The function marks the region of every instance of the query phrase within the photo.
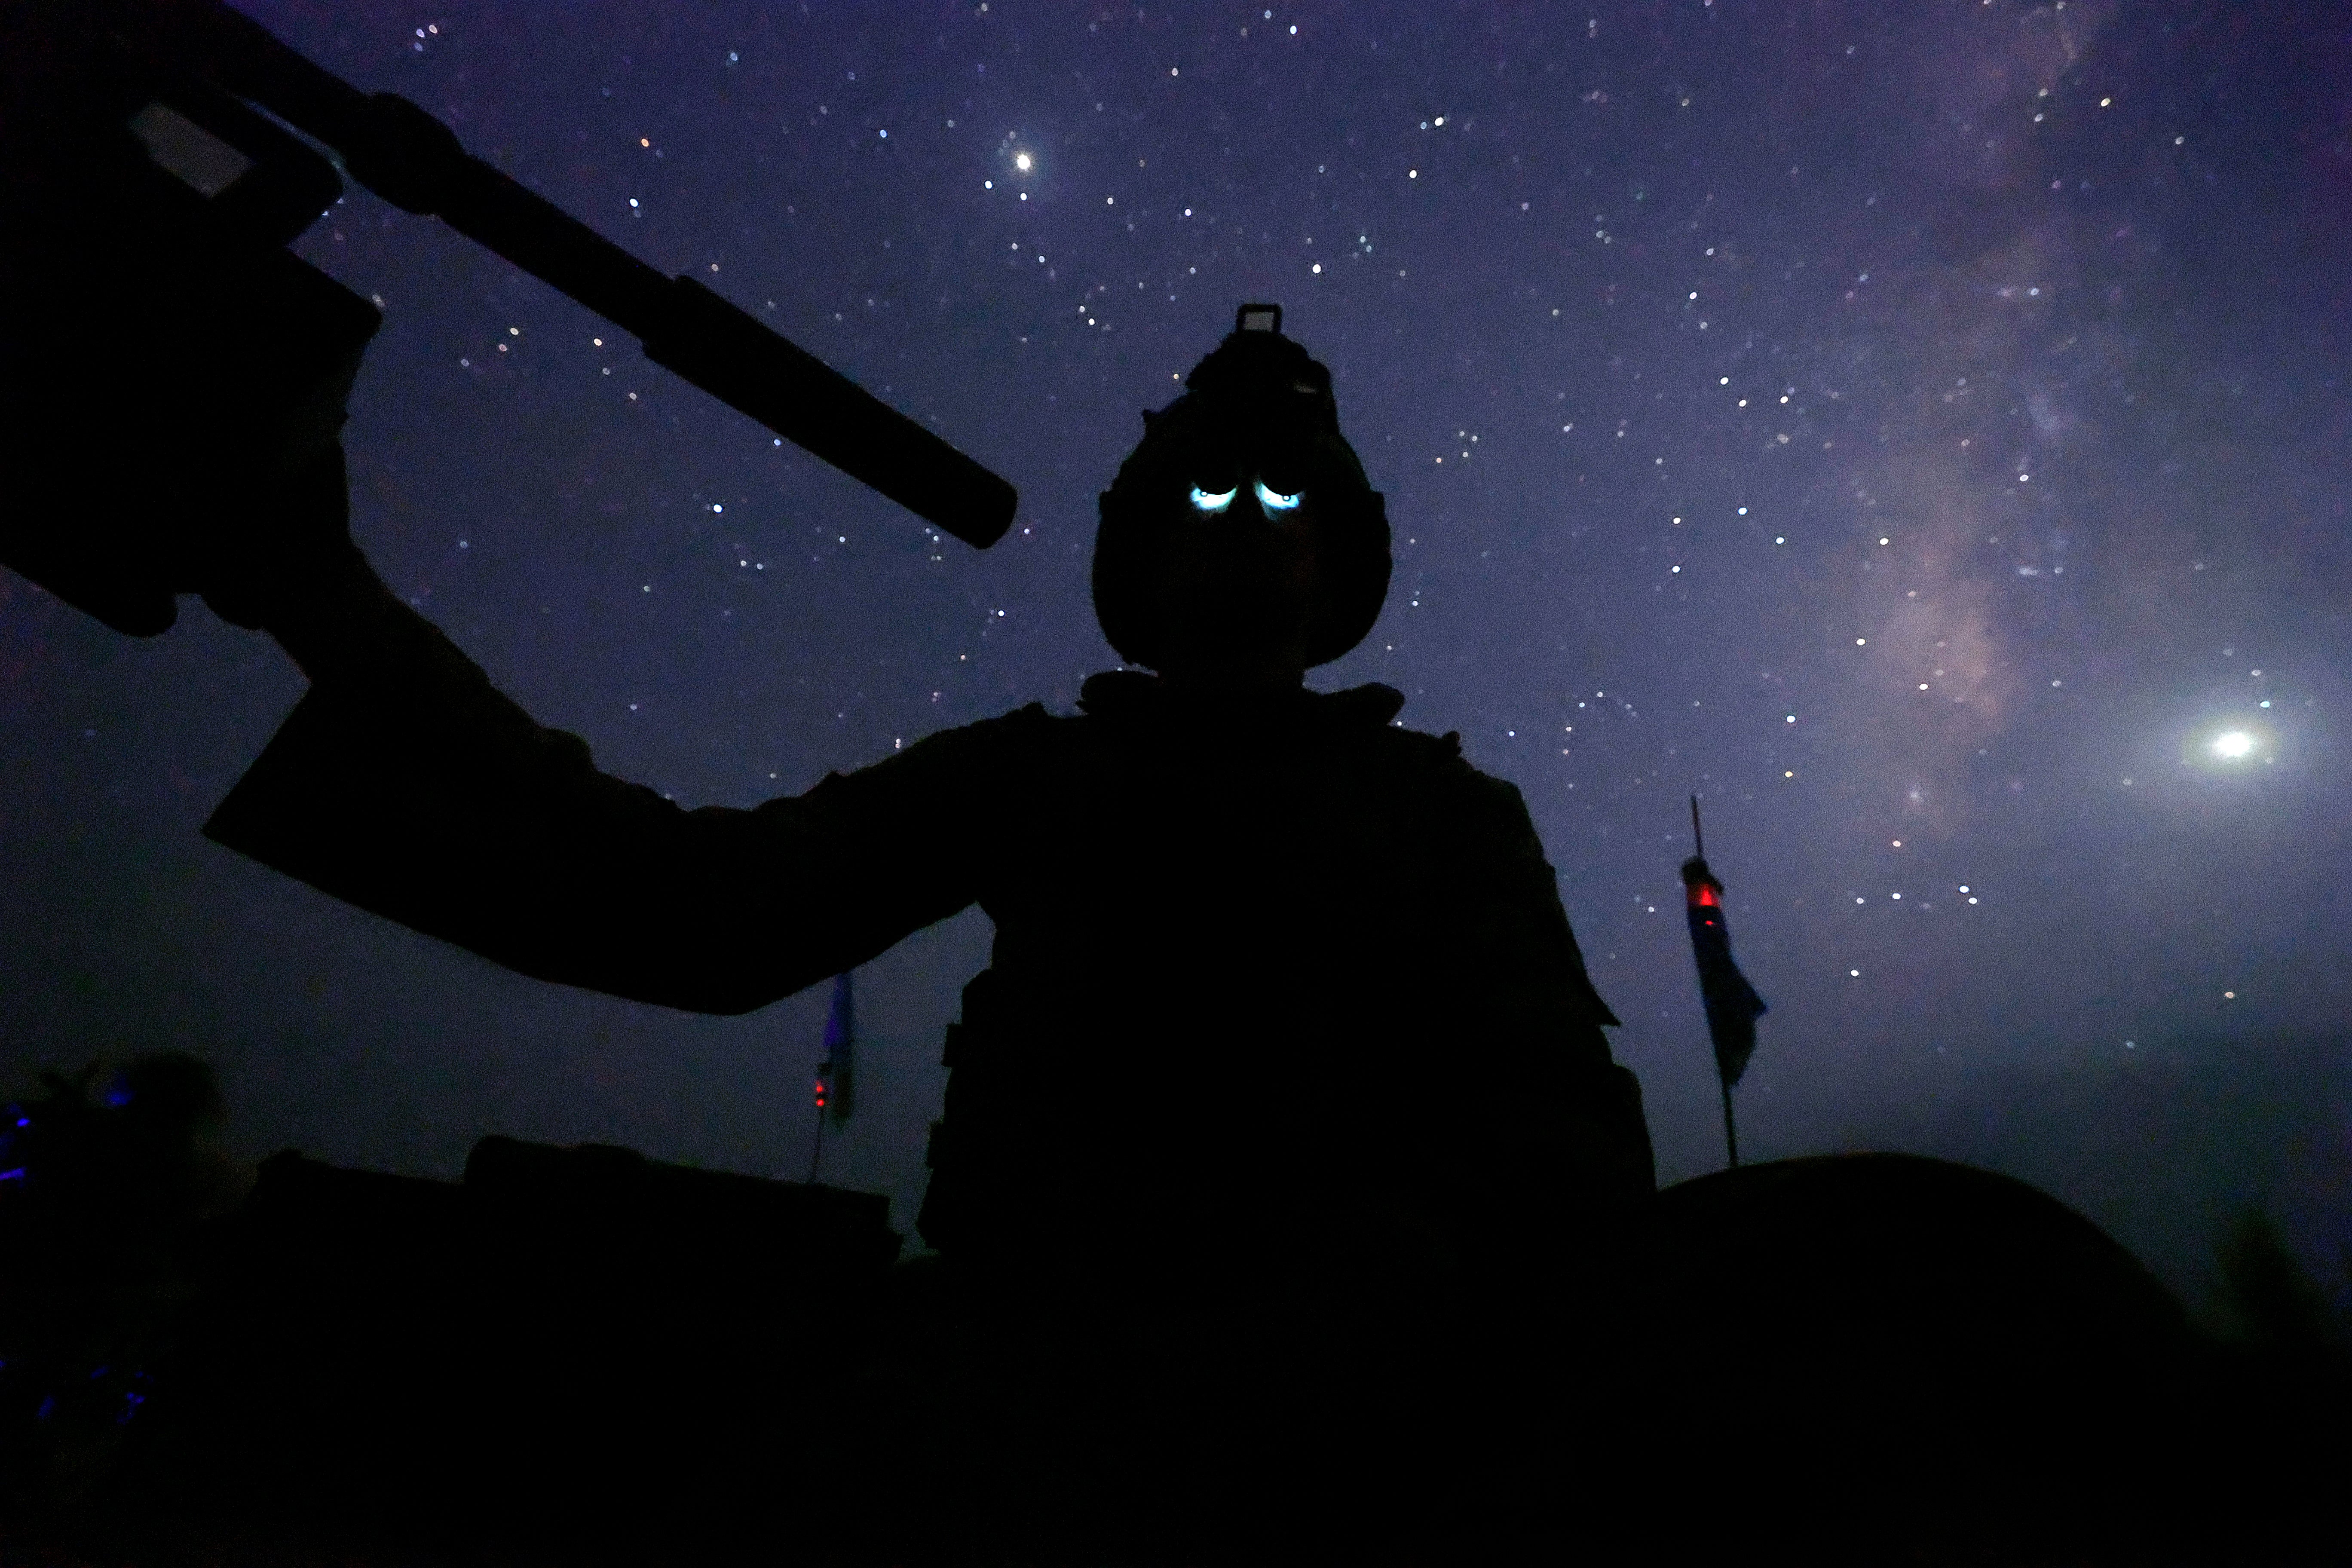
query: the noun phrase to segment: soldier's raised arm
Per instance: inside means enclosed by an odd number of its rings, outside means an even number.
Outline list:
[[[932,738],[877,765],[751,809],[682,808],[650,789],[601,773],[580,738],[540,726],[438,630],[381,584],[343,528],[341,458],[313,475],[306,492],[220,565],[206,598],[233,621],[269,630],[312,678],[312,689],[205,827],[214,839],[339,898],[534,976],[675,1007],[715,1013],[745,1012],[863,961],[974,900],[974,867],[999,765],[1034,710]]]

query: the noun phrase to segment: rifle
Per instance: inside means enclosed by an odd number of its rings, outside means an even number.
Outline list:
[[[363,349],[382,321],[377,309],[285,248],[341,196],[343,173],[407,213],[436,216],[641,341],[649,358],[950,533],[984,549],[1007,530],[1018,500],[1014,487],[689,277],[666,277],[464,149],[450,129],[403,97],[362,91],[316,65],[221,0],[0,0],[0,562],[122,632],[153,636],[173,623],[175,594],[192,591],[202,540],[317,459],[336,437]]]

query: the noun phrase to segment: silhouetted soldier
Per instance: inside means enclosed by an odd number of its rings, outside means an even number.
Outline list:
[[[1654,1185],[1638,1089],[1601,1034],[1615,1020],[1591,986],[1519,794],[1464,762],[1457,742],[1395,726],[1402,695],[1381,685],[1318,694],[1302,675],[1354,647],[1381,610],[1391,568],[1384,506],[1339,429],[1328,374],[1265,316],[1203,359],[1102,495],[1093,591],[1102,628],[1130,666],[1087,680],[1075,717],[1032,707],[932,736],[880,763],[752,809],[686,808],[598,772],[581,740],[538,725],[377,580],[341,531],[264,526],[210,596],[228,617],[271,631],[314,686],[206,829],[215,839],[344,900],[535,976],[685,1010],[741,1014],[866,960],[976,901],[996,923],[992,965],[967,987],[919,1227],[989,1322],[1017,1322],[1107,1401],[1237,1456],[1281,1443],[1244,1405],[1321,1410],[1318,1427],[1393,1453],[1402,1423],[1427,1453],[1474,1450],[1461,1400],[1549,1399],[1531,1355],[1570,1329],[1604,1236]],[[319,475],[319,501],[341,503],[341,465]]]

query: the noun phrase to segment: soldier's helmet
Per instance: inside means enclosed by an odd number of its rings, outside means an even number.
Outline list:
[[[1168,530],[1199,525],[1203,513],[1231,506],[1255,508],[1270,520],[1295,507],[1302,525],[1314,528],[1322,592],[1307,637],[1307,664],[1322,665],[1348,652],[1369,632],[1383,605],[1391,571],[1391,535],[1381,494],[1372,489],[1356,453],[1340,434],[1328,370],[1282,332],[1279,306],[1249,304],[1237,310],[1235,330],[1187,376],[1184,394],[1163,409],[1145,412],[1146,437],[1122,463],[1110,489],[1102,494],[1091,584],[1097,619],[1113,647],[1130,663],[1159,668],[1166,644],[1155,578]]]

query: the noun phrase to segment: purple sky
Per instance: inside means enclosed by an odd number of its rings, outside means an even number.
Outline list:
[[[975,554],[646,363],[635,343],[481,249],[356,189],[299,244],[304,255],[386,310],[349,429],[357,536],[382,570],[542,720],[586,736],[605,768],[696,803],[749,804],[1031,699],[1063,707],[1110,654],[1086,599],[1096,491],[1242,300],[1281,300],[1289,331],[1333,369],[1342,419],[1397,525],[1395,588],[1370,638],[1314,683],[1399,686],[1404,715],[1523,789],[1649,1111],[1664,1181],[1717,1164],[1721,1134],[1675,877],[1697,791],[1741,962],[1772,1006],[1740,1103],[1751,1158],[1867,1145],[1951,1153],[2042,1180],[2189,1283],[2218,1215],[2266,1202],[2315,1253],[2352,1236],[2351,964],[2332,896],[2346,867],[2352,563],[2344,374],[2352,216],[2352,30],[2340,5],[2105,0],[1397,5],[696,5],[268,0],[249,13],[351,81],[410,95],[503,168],[666,271],[692,273],[1013,480],[1024,504],[1010,538]],[[9,578],[0,595],[0,1027],[15,1068],[177,1044],[221,1066],[239,1147],[448,1175],[481,1133],[614,1141],[730,1169],[803,1173],[824,988],[740,1020],[698,1019],[541,985],[343,908],[200,840],[195,830],[300,690],[276,648],[191,606],[169,636],[130,643]],[[894,1191],[910,1220],[942,1028],[990,934],[976,911],[920,935],[861,974],[862,1110],[825,1158],[827,1179]],[[1431,1040],[1431,1052],[1475,1085],[1476,1042]]]

